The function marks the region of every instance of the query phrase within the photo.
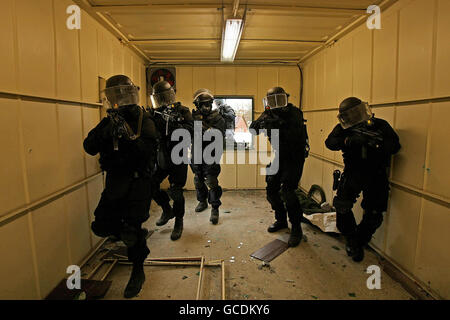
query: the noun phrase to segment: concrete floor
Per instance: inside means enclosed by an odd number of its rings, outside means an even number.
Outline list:
[[[274,215],[265,197],[265,191],[260,191],[228,191],[223,194],[220,220],[218,225],[212,225],[209,221],[210,209],[200,213],[195,213],[194,209],[197,203],[194,192],[186,192],[186,211],[183,236],[177,241],[171,241],[170,236],[173,226],[173,220],[163,227],[155,227],[155,222],[160,215],[161,209],[152,202],[151,217],[146,223],[146,227],[155,231],[148,241],[151,252],[150,257],[189,256],[205,255],[206,260],[226,259],[226,279],[227,299],[237,300],[252,299],[283,299],[413,299],[401,286],[382,271],[380,290],[369,290],[365,284],[369,275],[365,272],[368,265],[379,265],[377,256],[373,252],[366,250],[366,257],[362,263],[355,263],[346,255],[343,240],[323,233],[318,229],[302,223],[305,239],[297,248],[290,248],[272,261],[269,268],[261,268],[262,261],[251,258],[250,254],[277,238],[286,238],[289,232],[285,230],[270,235],[266,230],[273,221]],[[198,267],[182,267],[153,266],[145,267],[146,279],[143,289],[137,299],[195,299],[198,279]],[[131,271],[131,266],[117,265],[107,279],[114,282],[104,299],[123,299],[123,292]],[[221,268],[206,268],[201,299],[220,299],[221,289]],[[233,256],[235,262],[230,262]]]

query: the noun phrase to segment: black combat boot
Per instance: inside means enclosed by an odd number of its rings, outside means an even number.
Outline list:
[[[183,218],[178,218],[178,216],[175,220],[174,228],[171,234],[171,240],[175,241],[181,237],[183,229]]]
[[[174,218],[174,214],[172,209],[169,205],[163,207],[163,211],[160,218],[157,220],[156,225],[158,226],[162,226],[166,224],[170,219]]]
[[[295,247],[299,245],[302,239],[303,235],[301,225],[299,222],[298,224],[296,224],[292,225],[292,227],[289,239],[288,240],[288,246],[291,247]]]
[[[200,201],[195,209],[195,212],[201,212],[208,208],[208,205],[206,201]]]
[[[212,208],[211,211],[210,222],[215,225],[218,223],[219,219],[219,209],[217,208]]]
[[[128,283],[125,289],[124,293],[124,297],[128,299],[131,298],[135,297],[138,295],[142,288],[142,286],[145,281],[145,275],[144,270],[143,263],[134,263],[133,266],[132,272]]]
[[[268,227],[267,231],[270,233],[272,233],[283,229],[288,228],[288,224],[286,220],[284,221],[282,221],[276,220],[273,224]]]
[[[351,235],[353,236],[347,236],[346,239],[346,245],[345,249],[348,256],[352,257],[352,260],[356,262],[360,262],[363,260],[364,256],[364,251],[363,244],[362,246],[356,237],[357,236]]]

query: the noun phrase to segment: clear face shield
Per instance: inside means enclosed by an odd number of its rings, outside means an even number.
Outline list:
[[[269,95],[263,98],[263,102],[265,110],[266,109],[272,109],[279,108],[287,106],[288,102],[288,97],[286,93],[278,93],[280,94],[275,94]]]
[[[139,104],[139,87],[132,85],[119,85],[113,87],[107,88],[102,91],[102,95],[103,105],[107,108],[117,108],[123,106],[131,105],[135,105]]]
[[[349,128],[366,121],[370,120],[373,116],[372,112],[367,101],[362,103],[345,111],[339,113],[337,117],[338,117],[340,123],[343,129]]]
[[[158,108],[164,106],[168,106],[174,104],[176,101],[176,97],[175,92],[173,88],[169,89],[159,93],[155,93],[150,96],[152,103],[152,104],[154,108]]]

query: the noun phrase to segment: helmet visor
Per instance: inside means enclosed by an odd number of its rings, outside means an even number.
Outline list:
[[[263,98],[263,102],[264,106],[265,109],[270,108],[270,109],[279,108],[287,106],[288,101],[286,93],[277,93],[279,94],[275,94],[269,95]]]
[[[176,101],[176,97],[175,92],[173,88],[169,88],[171,89],[158,93],[156,93],[152,94],[151,99],[153,106],[157,108],[163,106],[167,106],[175,103]]]
[[[119,85],[114,87],[106,88],[103,92],[103,102],[104,106],[108,108],[119,107],[129,105],[137,105],[139,102],[139,88],[133,85]]]
[[[363,103],[342,112],[338,113],[338,118],[342,128],[346,129],[361,123],[368,120],[372,118],[373,115],[369,106],[367,102],[363,102]]]

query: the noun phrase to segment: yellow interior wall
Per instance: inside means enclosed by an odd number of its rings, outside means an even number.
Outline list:
[[[332,201],[333,194],[331,181],[333,169],[343,169],[341,153],[328,151],[324,146],[324,141],[331,130],[337,123],[337,105],[347,96],[356,96],[371,103],[376,116],[387,120],[399,134],[402,150],[394,158],[391,173],[391,187],[390,204],[382,226],[375,235],[371,244],[407,273],[424,284],[439,296],[450,299],[450,256],[448,248],[450,241],[450,212],[449,208],[450,192],[450,171],[448,167],[450,152],[446,140],[449,134],[448,121],[450,114],[450,89],[449,85],[450,63],[450,2],[445,0],[401,0],[381,15],[382,30],[372,30],[366,28],[365,24],[350,33],[333,45],[307,60],[302,66],[305,74],[305,116],[308,120],[311,145],[311,156],[306,162],[301,186],[308,190],[312,183],[324,186],[328,201]],[[356,216],[361,219],[360,198],[354,209]]]
[[[0,128],[0,142],[3,148],[0,164],[0,253],[2,260],[0,267],[0,299],[43,299],[64,276],[67,265],[79,263],[100,240],[91,233],[90,226],[103,186],[103,181],[96,157],[85,154],[82,143],[87,134],[100,120],[98,77],[107,78],[115,74],[127,74],[140,88],[146,88],[145,63],[128,48],[123,45],[93,19],[82,11],[81,30],[68,30],[66,26],[66,8],[74,2],[67,0],[2,0],[0,4],[0,70],[0,117],[3,124]],[[141,90],[141,103],[146,105],[146,92]]]
[[[297,66],[231,66],[176,66],[177,88],[177,99],[192,110],[194,106],[192,102],[193,93],[199,88],[207,88],[217,95],[243,95],[253,97],[254,101],[254,120],[263,112],[262,100],[269,88],[276,86],[282,86],[290,95],[290,102],[298,106],[300,91],[300,74]],[[222,159],[222,170],[218,180],[223,189],[260,189],[265,188],[265,177],[259,174],[264,165],[254,153],[266,152],[268,145],[267,138],[260,145],[255,137],[255,149],[248,151],[237,151],[233,158],[232,151],[226,151],[229,155],[225,154]],[[186,189],[195,190],[192,171],[189,167]],[[246,164],[237,165],[239,154],[245,156]],[[250,164],[249,157],[252,153],[258,159],[258,163]],[[161,188],[168,188],[169,184],[166,178]],[[227,162],[229,158],[234,159],[234,163]]]

